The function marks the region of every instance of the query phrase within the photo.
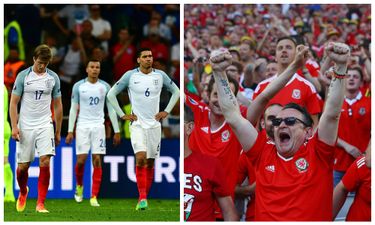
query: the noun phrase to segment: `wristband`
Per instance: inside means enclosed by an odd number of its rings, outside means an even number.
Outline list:
[[[346,77],[346,73],[342,74],[337,73],[337,72],[334,68],[333,73],[334,77],[340,79],[344,79]]]

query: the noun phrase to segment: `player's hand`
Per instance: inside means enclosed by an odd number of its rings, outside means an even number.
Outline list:
[[[305,64],[309,57],[309,47],[302,45],[298,45],[296,48],[296,54],[294,59],[292,63],[293,64],[298,68],[302,68]]]
[[[68,132],[68,134],[65,140],[65,143],[70,145],[74,137],[73,132]]]
[[[232,57],[228,50],[221,48],[222,49],[212,51],[212,52],[210,56],[210,63],[214,71],[224,71],[228,66],[232,64]]]
[[[120,133],[115,133],[113,137],[113,144],[114,146],[118,146],[121,142],[121,137]]]
[[[343,43],[331,42],[327,45],[326,49],[327,55],[330,59],[336,63],[338,67],[344,67],[346,68],[348,61],[350,57],[350,50],[349,46]]]
[[[56,132],[55,135],[55,147],[56,147],[60,144],[61,138],[61,137],[60,133]]]
[[[20,132],[18,128],[19,127],[16,127],[12,129],[12,134],[11,134],[13,139],[17,141],[20,141]]]
[[[155,115],[155,120],[159,121],[167,117],[168,116],[168,112],[163,111],[158,113]]]
[[[131,114],[129,115],[125,115],[122,117],[120,118],[123,120],[130,120],[132,122],[137,120],[137,116],[135,114]]]
[[[351,145],[348,143],[347,142],[344,146],[345,151],[349,154],[355,158],[356,158],[362,155],[361,151],[356,147],[352,145]]]

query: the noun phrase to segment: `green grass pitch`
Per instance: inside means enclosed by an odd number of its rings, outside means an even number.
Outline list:
[[[94,207],[90,206],[89,199],[84,199],[83,203],[76,203],[74,199],[46,199],[45,207],[51,212],[47,214],[36,213],[35,209],[36,205],[36,199],[28,199],[26,207],[24,212],[20,213],[16,212],[15,203],[4,203],[4,221],[180,221],[179,216],[179,200],[149,199],[148,202],[148,209],[143,211],[136,211],[135,207],[138,199],[97,199],[101,207]]]

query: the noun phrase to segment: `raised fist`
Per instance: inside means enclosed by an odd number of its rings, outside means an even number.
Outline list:
[[[334,62],[339,65],[336,66],[346,66],[350,57],[350,50],[349,46],[343,43],[331,42],[327,44],[326,50],[327,56]]]
[[[294,59],[292,63],[293,64],[295,64],[297,68],[300,68],[304,66],[309,57],[309,47],[302,45],[298,45],[296,48],[296,54]]]
[[[220,49],[212,51],[212,52],[210,56],[210,63],[214,71],[224,71],[232,62],[232,57],[228,50],[223,48]]]

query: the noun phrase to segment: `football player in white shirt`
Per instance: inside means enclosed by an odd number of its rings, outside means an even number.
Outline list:
[[[94,169],[92,177],[92,192],[90,202],[91,206],[100,206],[97,200],[102,177],[102,169],[101,156],[106,153],[106,139],[104,121],[104,107],[107,94],[110,88],[109,84],[99,79],[100,69],[100,62],[97,60],[91,60],[87,63],[86,70],[88,77],[79,81],[73,85],[72,100],[70,111],[69,120],[68,134],[66,138],[66,144],[72,144],[74,125],[76,121],[78,108],[79,110],[76,131],[76,150],[77,160],[75,168],[77,185],[76,187],[75,200],[82,203],[83,197],[83,181],[84,167],[90,148],[92,153],[92,161]],[[108,113],[115,133],[114,138],[114,145],[120,144],[120,132],[116,114],[112,106],[107,102]]]
[[[35,49],[33,57],[34,65],[20,72],[17,76],[12,92],[10,106],[10,114],[12,130],[12,136],[16,141],[17,179],[20,191],[17,201],[16,208],[18,212],[23,212],[26,206],[26,201],[29,189],[27,185],[28,177],[28,171],[30,164],[34,159],[35,151],[39,154],[39,168],[40,170],[38,182],[38,197],[36,211],[42,213],[49,213],[45,207],[44,203],[48,189],[50,177],[50,160],[51,156],[55,155],[55,148],[60,142],[60,135],[63,111],[62,107],[60,87],[60,81],[58,75],[47,68],[49,63],[52,58],[51,49],[46,45],[40,45]],[[52,119],[51,103],[53,97],[55,121],[55,132]],[[21,106],[19,114],[17,109],[19,101]]]
[[[116,84],[112,87],[107,96],[108,100],[113,106],[117,114],[124,120],[130,120],[131,141],[136,160],[136,176],[139,195],[139,200],[135,210],[143,210],[148,207],[147,196],[153,180],[154,172],[154,160],[160,156],[161,127],[160,120],[166,118],[179,98],[179,89],[173,81],[168,76],[165,72],[152,68],[153,58],[151,50],[147,48],[139,49],[137,61],[140,66],[133,70],[127,71]],[[132,107],[132,115],[125,115],[119,105],[116,96],[127,87]],[[164,86],[172,95],[168,104],[164,111],[159,112],[160,93]]]

